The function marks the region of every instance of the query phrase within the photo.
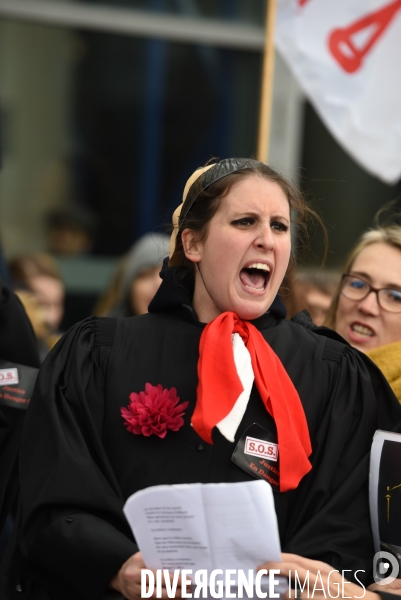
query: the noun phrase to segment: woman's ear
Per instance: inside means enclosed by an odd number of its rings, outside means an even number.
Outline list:
[[[182,245],[185,255],[187,259],[193,262],[201,262],[201,248],[202,244],[197,241],[196,234],[192,229],[187,228],[183,230],[181,235]]]

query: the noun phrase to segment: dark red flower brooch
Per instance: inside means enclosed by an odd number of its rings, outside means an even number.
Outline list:
[[[189,403],[188,401],[178,404],[179,400],[176,389],[172,387],[170,390],[162,388],[161,384],[154,386],[146,382],[145,390],[138,393],[132,392],[129,397],[130,401],[128,407],[121,408],[121,414],[124,419],[124,424],[131,433],[147,436],[154,434],[163,439],[166,435],[168,430],[177,431],[184,425],[183,414]]]

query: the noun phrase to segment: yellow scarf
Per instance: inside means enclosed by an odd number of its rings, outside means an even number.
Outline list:
[[[401,404],[401,340],[393,343],[376,348],[365,353],[381,370],[393,390],[399,401]]]

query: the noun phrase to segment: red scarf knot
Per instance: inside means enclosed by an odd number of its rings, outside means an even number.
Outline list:
[[[250,354],[257,389],[266,408],[275,421],[278,439],[280,463],[280,491],[287,491],[296,488],[303,477],[312,468],[308,458],[312,452],[307,421],[299,395],[279,358],[255,326],[248,322],[240,320],[234,312],[225,312],[206,325],[201,337],[199,348],[197,402],[192,418],[192,424],[196,432],[208,443],[212,444],[212,429],[230,413],[243,389],[235,364],[231,335],[238,332]]]
[[[240,335],[244,342],[246,346],[247,346],[249,338],[250,333],[249,335],[248,323],[239,319],[235,313],[231,313],[234,317],[234,324],[232,333],[237,333]],[[222,313],[225,314],[231,314],[229,313]]]

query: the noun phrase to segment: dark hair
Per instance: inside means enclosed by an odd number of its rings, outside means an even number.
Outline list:
[[[252,159],[247,159],[246,166],[217,179],[204,190],[204,175],[200,176],[192,185],[189,190],[181,211],[184,216],[180,223],[175,245],[175,249],[169,264],[173,266],[185,267],[185,271],[193,273],[194,264],[186,258],[182,244],[181,234],[184,229],[189,228],[197,233],[197,241],[202,242],[206,240],[210,221],[218,209],[221,199],[227,195],[234,184],[243,179],[255,176],[263,177],[279,186],[287,197],[289,203],[291,215],[291,221],[297,225],[298,246],[302,249],[307,248],[309,223],[314,220],[318,222],[323,229],[325,244],[324,258],[327,252],[327,231],[320,217],[308,204],[301,191],[287,179],[266,164]],[[292,268],[294,261],[292,253],[290,263],[290,269]]]

